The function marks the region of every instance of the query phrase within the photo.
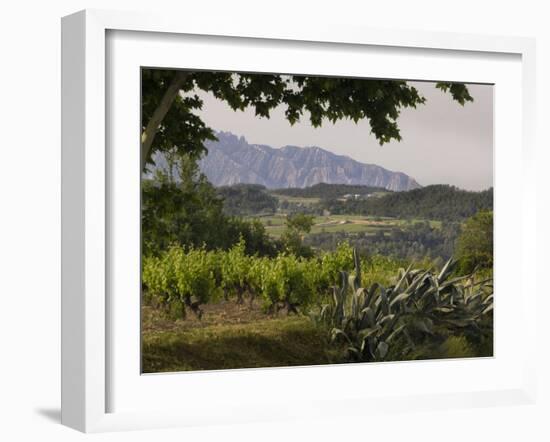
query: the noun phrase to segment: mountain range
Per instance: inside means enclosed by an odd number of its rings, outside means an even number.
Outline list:
[[[377,165],[361,163],[349,157],[335,154],[319,147],[301,147],[288,145],[281,148],[274,148],[267,145],[249,144],[243,136],[237,136],[229,132],[216,132],[218,141],[210,141],[205,144],[209,153],[199,161],[200,169],[214,186],[224,186],[242,183],[259,184],[271,189],[278,188],[305,188],[319,183],[363,185],[383,188],[394,191],[406,191],[421,187],[413,178],[403,173],[391,171]],[[162,167],[163,160],[157,156],[155,160],[158,167]]]

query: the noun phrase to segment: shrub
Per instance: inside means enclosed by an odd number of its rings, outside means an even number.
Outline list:
[[[457,258],[459,262],[458,271],[463,274],[472,272],[476,269],[491,269],[493,265],[493,211],[481,211],[474,216],[466,220],[461,233],[457,239],[456,250]]]
[[[394,359],[401,359],[418,344],[423,345],[428,337],[431,342],[439,342],[434,338],[439,332],[442,336],[472,332],[479,334],[483,331],[481,325],[486,317],[492,315],[493,302],[492,289],[492,281],[475,282],[472,275],[456,278],[452,277],[457,262],[450,259],[439,273],[433,273],[429,270],[408,268],[399,270],[395,284],[387,287],[375,282],[368,289],[362,286],[361,262],[358,254],[354,251],[355,273],[349,276],[347,272],[341,272],[341,286],[334,288],[333,301],[323,306],[317,314],[312,316],[315,321],[329,330],[332,342],[344,342],[347,346],[348,360],[367,362],[385,360],[389,354]],[[400,338],[400,349],[390,349],[390,345],[396,337]],[[456,350],[456,343],[449,342],[455,346],[448,350]]]

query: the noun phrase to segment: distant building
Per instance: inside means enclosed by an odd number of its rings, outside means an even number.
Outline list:
[[[343,194],[343,199],[346,200],[356,200],[361,199],[362,195],[360,194],[345,194],[344,196]]]

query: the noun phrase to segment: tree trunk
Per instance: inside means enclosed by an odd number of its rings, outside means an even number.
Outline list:
[[[177,71],[173,79],[154,112],[141,136],[141,170],[143,171],[151,152],[151,147],[159,127],[174,101],[178,93],[189,74],[189,73],[182,71]]]

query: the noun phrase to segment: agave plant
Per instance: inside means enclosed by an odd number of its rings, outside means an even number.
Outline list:
[[[434,334],[434,327],[445,327],[449,329],[464,328],[476,328],[480,319],[492,311],[492,279],[475,283],[472,275],[452,278],[456,262],[450,259],[437,275],[427,270],[409,268],[400,270],[397,276],[395,285],[386,287],[374,282],[369,288],[362,288],[360,258],[354,249],[355,274],[350,275],[346,272],[341,272],[341,286],[334,287],[332,302],[323,306],[318,315],[314,316],[315,321],[329,329],[331,341],[346,342],[348,358],[355,361],[382,361],[388,356],[391,344],[400,333],[404,335],[409,346],[415,346],[414,337]]]

